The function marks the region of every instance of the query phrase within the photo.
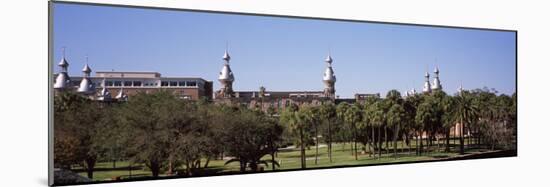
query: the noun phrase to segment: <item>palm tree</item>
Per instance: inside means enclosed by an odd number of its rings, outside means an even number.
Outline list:
[[[400,128],[400,124],[404,121],[405,117],[405,111],[402,105],[398,104],[394,104],[390,109],[387,115],[388,119],[387,120],[389,125],[393,127],[393,134],[394,158],[397,159],[397,141]]]
[[[327,139],[327,148],[329,160],[330,163],[332,163],[332,122],[336,115],[336,110],[334,104],[330,103],[323,103],[320,108],[320,113],[321,119],[324,119],[327,125],[328,136]]]
[[[380,159],[381,155],[382,144],[381,137],[381,128],[385,120],[385,117],[381,100],[378,100],[371,105],[369,106],[370,122],[372,126],[377,128],[378,130],[377,142],[378,154],[378,159]],[[374,133],[374,128],[373,131]],[[374,135],[373,138],[374,140]]]
[[[397,158],[397,140],[399,133],[400,124],[404,121],[405,117],[405,112],[403,107],[402,104],[403,103],[400,92],[396,90],[390,90],[387,94],[386,98],[388,102],[389,109],[387,115],[387,120],[389,125],[393,127],[393,134],[394,154],[394,158]]]
[[[407,130],[408,128],[409,134],[407,134],[407,137],[412,136],[416,137],[417,142],[416,143],[416,147],[418,144],[418,136],[415,136],[415,135],[418,128],[418,126],[415,120],[415,119],[417,108],[421,100],[420,96],[416,94],[408,96],[405,100],[404,105],[404,110],[405,108],[407,122],[406,126]],[[410,155],[412,145],[411,141],[409,140],[409,153]],[[413,132],[411,134],[410,130],[411,131]],[[418,154],[418,150],[417,148],[417,152]]]
[[[345,120],[346,113],[349,107],[349,104],[345,102],[342,102],[338,104],[336,108],[336,114],[338,119],[345,124],[348,122]],[[349,135],[345,132],[348,132],[342,129],[343,130],[339,132],[342,132],[343,136],[344,144],[348,140]],[[344,125],[346,126],[348,125]]]
[[[425,97],[424,95],[424,99],[418,106],[415,118],[415,122],[419,125],[418,131],[419,131],[420,140],[419,155],[422,155],[423,149],[423,143],[422,136],[425,131],[430,127],[434,120],[433,103],[433,98],[430,96],[426,95]]]
[[[290,129],[293,133],[298,135],[298,139],[300,146],[301,166],[302,170],[306,168],[305,149],[305,143],[304,139],[305,135],[305,127],[306,123],[303,122],[305,118],[303,117],[304,115],[299,111],[297,106],[293,104],[289,106],[288,106],[285,111],[281,114],[280,120],[284,123],[288,125]]]
[[[318,107],[314,107],[304,106],[299,111],[303,113],[304,120],[304,123],[309,123],[308,126],[310,126],[314,128],[314,135],[316,147],[315,161],[315,165],[317,165],[318,161],[318,157],[319,139],[319,132],[318,134],[319,128],[320,116],[320,112]]]
[[[469,92],[465,91],[461,91],[456,98],[456,115],[455,117],[459,120],[460,124],[460,154],[464,154],[464,131],[465,127],[473,121],[475,120],[476,116],[476,110],[477,112],[476,106],[473,105],[471,96],[470,96]]]
[[[451,128],[455,125],[456,121],[454,117],[455,116],[455,112],[456,104],[455,100],[453,97],[446,95],[448,96],[445,96],[441,103],[444,113],[442,117],[443,125],[445,132],[446,139],[445,146],[445,152],[450,152],[450,134]]]
[[[358,160],[357,149],[357,123],[361,122],[362,114],[361,107],[357,103],[352,105],[346,110],[344,119],[350,126],[351,131],[352,129],[353,139],[353,140],[355,160]]]

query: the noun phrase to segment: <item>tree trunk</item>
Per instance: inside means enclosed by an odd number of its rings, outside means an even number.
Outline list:
[[[460,154],[463,155],[464,153],[464,125],[462,117],[460,120],[461,120],[461,124],[460,127],[461,125],[460,136]]]
[[[300,144],[301,154],[301,168],[304,169],[306,168],[305,150],[304,139],[303,131],[300,127],[300,142],[301,146]]]
[[[332,163],[332,138],[331,123],[329,119],[328,124],[328,148],[327,146],[328,150],[329,162]]]
[[[389,145],[387,135],[388,137],[387,131],[387,127],[384,127],[384,135],[385,147],[385,151],[388,156],[389,153]]]
[[[150,167],[152,174],[153,177],[156,178],[159,176],[160,169],[160,165],[157,161],[153,160],[151,161],[150,162]]]
[[[394,159],[397,159],[397,145],[398,131],[398,127],[399,129],[398,125],[394,125],[394,135],[393,142],[394,146],[393,144],[394,148]]]
[[[207,168],[209,164],[211,158],[209,157],[211,156],[208,156],[205,163],[204,168]]]
[[[376,152],[374,152],[376,147],[376,145],[375,147],[376,142],[374,134],[374,126],[371,126],[372,140],[372,146],[373,144],[372,149],[372,153],[374,157],[375,159],[376,157]]]
[[[86,163],[86,167],[87,175],[89,179],[93,179],[93,173],[96,162],[96,158],[94,157],[88,157],[88,159],[87,157],[85,161]]]
[[[315,165],[319,164],[318,163],[318,150],[319,144],[318,129],[316,125],[315,130],[316,147],[315,160]]]
[[[419,151],[419,155],[422,156],[423,148],[423,142],[422,138],[423,140],[422,135],[423,130],[421,130],[420,133],[420,138],[419,136],[420,142]]]
[[[445,152],[450,152],[450,144],[449,146],[450,140],[449,140],[450,138],[450,128],[446,130],[446,141],[445,148]]]
[[[380,148],[382,148],[381,133],[381,127],[379,127],[378,130],[378,159],[382,158],[381,157],[381,153],[382,149]]]

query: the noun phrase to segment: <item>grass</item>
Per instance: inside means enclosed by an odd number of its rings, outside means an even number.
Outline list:
[[[357,143],[358,153],[358,157],[357,161],[352,154],[350,143],[342,144],[344,143],[333,144],[332,163],[328,160],[327,146],[323,144],[319,146],[318,163],[315,165],[315,146],[311,146],[306,152],[306,168],[313,168],[339,166],[368,165],[386,163],[393,163],[432,160],[457,156],[458,154],[458,140],[455,145],[451,139],[451,147],[453,151],[450,153],[443,152],[445,145],[443,141],[440,141],[440,148],[437,152],[437,145],[431,147],[432,152],[425,153],[421,156],[415,155],[415,142],[412,140],[412,149],[410,154],[407,146],[403,147],[400,141],[398,143],[398,155],[396,160],[393,155],[393,141],[389,145],[389,155],[383,150],[381,158],[371,156],[367,153],[362,153],[363,144]],[[124,179],[130,178],[129,162],[116,162],[116,168],[112,168],[112,162],[101,162],[96,164],[93,180],[98,181],[107,180],[111,180],[115,177],[120,177]],[[276,170],[283,170],[298,169],[301,167],[300,158],[300,153],[299,148],[287,149],[289,148],[279,151],[275,159],[280,165]],[[211,160],[207,169],[218,170],[225,172],[232,172],[239,171],[239,164],[236,162],[225,165],[226,160]],[[131,171],[132,178],[137,177],[151,176],[151,172],[146,169],[143,165],[134,164]],[[74,167],[79,174],[86,177],[86,173],[82,168]],[[487,150],[479,149],[468,149],[467,153],[483,152]],[[262,159],[271,160],[271,155],[267,155]],[[271,171],[271,166],[265,167],[265,171]],[[205,161],[200,162],[205,164]]]

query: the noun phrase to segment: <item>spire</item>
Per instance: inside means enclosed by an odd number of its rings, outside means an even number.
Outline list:
[[[328,97],[334,97],[335,91],[335,87],[336,77],[332,68],[332,64],[333,60],[329,50],[329,52],[325,60],[326,64],[327,62],[327,66],[326,68],[323,76],[323,80],[325,87],[324,91],[324,95]]]
[[[58,67],[59,66],[62,68],[62,72],[67,72],[67,68],[69,64],[68,63],[66,59],[65,52],[66,48],[64,47],[62,47],[62,58],[60,62],[58,63]]]
[[[220,82],[221,86],[220,90],[218,91],[218,95],[221,97],[227,98],[232,96],[233,95],[232,84],[234,80],[234,76],[229,64],[230,58],[231,58],[228,52],[228,48],[226,43],[226,47],[225,52],[222,58],[225,62],[219,74],[218,81]]]
[[[442,87],[439,77],[439,69],[437,65],[434,70],[434,74],[435,74],[432,87],[432,90],[441,90],[442,88]]]
[[[68,75],[67,71],[69,64],[66,59],[65,56],[65,47],[62,48],[62,53],[63,55],[61,60],[58,65],[59,66],[61,67],[61,71],[60,72],[57,76],[54,85],[54,89],[62,90],[69,86],[70,81],[70,77]]]
[[[84,57],[86,58],[86,62],[84,68],[83,67],[82,71],[86,77],[89,77],[92,70],[91,69],[88,64],[88,56]]]
[[[423,88],[423,92],[426,93],[431,93],[431,87],[429,77],[430,77],[428,72],[426,70],[425,77],[425,83]]]
[[[325,63],[326,61],[328,65],[331,66],[333,60],[331,56],[330,51],[329,52],[326,59],[325,58]]]
[[[228,43],[226,43],[226,47],[225,52],[222,59],[227,63],[229,63],[229,62],[231,58],[228,52]]]
[[[84,74],[84,75],[80,83],[78,90],[79,93],[88,94],[86,95],[94,93],[95,88],[91,80],[89,79],[91,71],[92,71],[88,64],[88,58],[86,55],[86,63],[82,71]]]

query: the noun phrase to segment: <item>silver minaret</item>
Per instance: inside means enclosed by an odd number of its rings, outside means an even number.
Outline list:
[[[424,94],[425,93],[431,93],[431,87],[429,78],[429,74],[427,71],[425,74],[425,81],[423,89]]]
[[[219,91],[220,96],[224,98],[228,98],[233,96],[233,93],[232,84],[234,81],[234,76],[229,64],[231,58],[227,50],[227,48],[222,58],[225,61],[223,66],[219,74],[219,78],[218,79],[221,85],[221,87]]]
[[[92,70],[91,69],[88,64],[88,57],[86,57],[86,63],[82,71],[84,73],[84,77],[83,77],[77,92],[88,95],[91,94],[92,94],[95,92],[95,88],[89,77]]]
[[[68,87],[70,82],[70,78],[68,75],[68,68],[69,64],[66,59],[65,54],[65,48],[63,48],[63,55],[61,60],[58,64],[59,67],[60,65],[61,70],[56,78],[56,80],[54,84],[54,89],[61,90],[62,90]]]
[[[334,97],[335,95],[335,87],[336,77],[332,68],[332,64],[333,60],[330,54],[330,52],[325,60],[325,61],[327,64],[323,78],[323,81],[325,86],[324,91],[324,95],[327,97]]]
[[[98,100],[103,101],[110,101],[112,97],[111,98],[111,93],[109,91],[106,87],[106,80],[105,77],[102,81],[102,89],[98,96]]]
[[[434,70],[434,72],[435,76],[433,81],[432,90],[441,90],[442,88],[442,87],[439,77],[439,68],[436,66]]]

